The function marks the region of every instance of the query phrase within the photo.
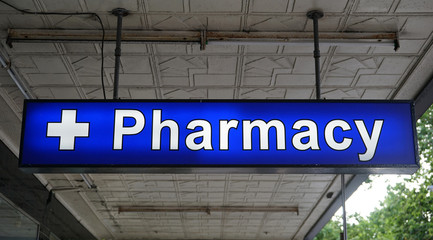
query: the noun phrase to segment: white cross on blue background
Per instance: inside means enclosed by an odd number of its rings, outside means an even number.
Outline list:
[[[89,123],[87,122],[77,123],[76,120],[77,110],[62,110],[61,122],[49,122],[47,128],[47,137],[60,137],[59,150],[75,150],[75,137],[89,137]]]

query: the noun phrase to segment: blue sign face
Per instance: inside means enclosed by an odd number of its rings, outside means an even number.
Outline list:
[[[413,173],[418,167],[411,102],[352,102],[316,101],[307,102],[289,101],[112,101],[36,101],[25,101],[20,159],[20,167],[36,172],[181,172],[185,173],[202,172],[226,173],[231,172],[292,173]]]

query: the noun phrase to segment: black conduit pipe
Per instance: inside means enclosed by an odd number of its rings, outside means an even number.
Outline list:
[[[113,94],[113,99],[119,99],[118,95],[119,77],[120,58],[121,54],[121,50],[122,30],[122,23],[123,17],[128,15],[129,11],[123,8],[117,8],[112,10],[112,14],[116,16],[117,16],[117,29],[116,38],[115,59],[115,64]]]
[[[314,49],[315,69],[315,74],[316,94],[316,99],[319,100],[321,99],[320,82],[321,82],[320,77],[320,57],[319,42],[318,23],[318,19],[322,18],[324,14],[320,11],[316,10],[312,10],[307,13],[307,17],[313,20],[314,43]]]

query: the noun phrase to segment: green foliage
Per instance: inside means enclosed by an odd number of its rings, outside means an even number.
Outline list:
[[[420,153],[426,158],[431,160],[432,159],[433,149],[433,133],[432,129],[433,125],[433,106],[431,106],[417,122],[418,142]],[[432,161],[430,161],[431,165]]]
[[[422,159],[425,160],[422,167],[417,173],[413,175],[411,181],[414,181],[432,179],[433,171],[433,111],[433,104],[417,122],[417,132],[419,153],[420,153]]]
[[[320,232],[319,232],[315,238],[315,239],[319,240],[324,239],[322,240],[335,239],[340,239],[340,234],[342,227],[341,221],[337,220],[333,220],[329,222],[328,223]]]
[[[369,217],[365,218],[357,214],[348,217],[349,219],[354,220],[355,224],[348,224],[347,229],[348,235],[348,239],[355,240],[368,240],[372,239],[391,240],[397,239],[406,240],[414,240],[433,239],[433,193],[429,192],[428,187],[433,185],[433,105],[418,121],[417,126],[419,151],[422,160],[420,170],[402,183],[400,183],[392,187],[388,186],[386,199],[381,204],[381,208],[372,212]],[[341,230],[341,221],[337,219],[329,222],[315,238],[317,240],[340,239],[339,234]]]

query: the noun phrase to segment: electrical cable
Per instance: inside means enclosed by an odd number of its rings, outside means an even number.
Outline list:
[[[0,0],[0,2],[14,9],[15,10],[24,14],[43,15],[61,15],[65,16],[84,15],[90,15],[96,17],[101,27],[102,32],[101,45],[101,72],[100,70],[102,88],[104,100],[106,100],[105,86],[104,81],[104,51],[105,33],[105,29],[102,21],[100,17],[97,13],[93,12],[44,12],[30,11],[22,9],[19,8],[3,0]]]
[[[104,100],[106,100],[105,86],[104,81],[104,51],[105,33],[105,29],[103,25],[102,21],[99,15],[97,14],[95,14],[95,15],[99,22],[101,26],[102,31],[101,48],[101,67],[100,71],[101,79],[102,89]]]

